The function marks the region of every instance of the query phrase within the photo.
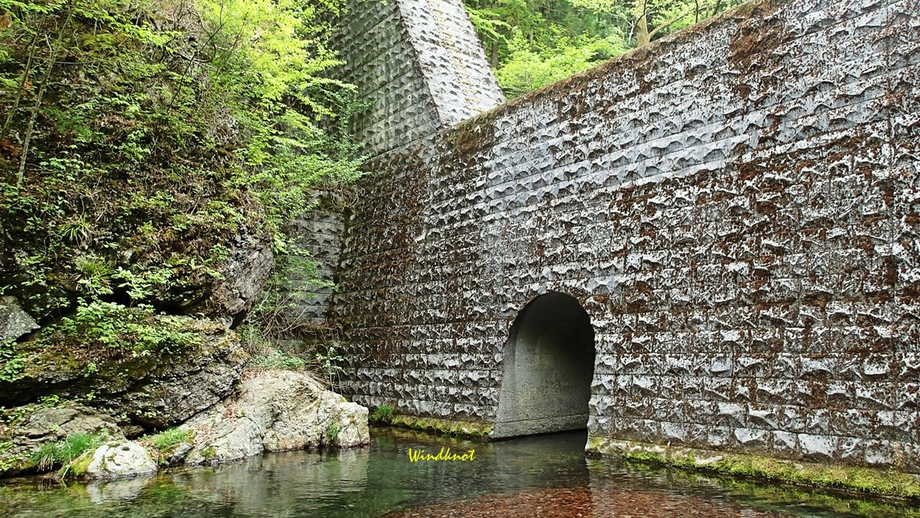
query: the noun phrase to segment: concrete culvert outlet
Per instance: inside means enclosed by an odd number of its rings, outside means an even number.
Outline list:
[[[503,377],[495,425],[491,437],[501,438],[580,429],[586,428],[595,354],[594,333],[589,316],[574,297],[561,293],[551,292],[533,299],[521,312],[512,327],[509,338],[504,348]]]

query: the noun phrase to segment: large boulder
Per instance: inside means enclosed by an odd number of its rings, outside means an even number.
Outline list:
[[[38,471],[39,467],[33,454],[46,445],[65,445],[67,440],[79,436],[93,436],[99,440],[125,440],[124,436],[113,418],[82,405],[65,402],[57,402],[54,406],[50,403],[32,404],[3,411],[0,415],[0,476],[11,476],[21,473]]]
[[[351,447],[369,443],[367,408],[348,402],[340,395],[324,389],[322,385],[305,373],[293,371],[264,371],[244,381],[238,395],[193,418],[182,427],[194,430],[195,446],[186,458],[186,463],[193,464],[234,460],[265,452],[318,448],[322,446]]]
[[[25,368],[14,381],[0,381],[0,406],[16,406],[50,395],[66,398],[83,398],[87,405],[123,416],[128,420],[124,425],[133,424],[145,429],[161,429],[178,424],[229,396],[233,392],[248,358],[237,335],[223,325],[213,321],[186,317],[152,316],[144,329],[167,336],[182,337],[182,345],[167,340],[156,347],[140,350],[128,347],[116,348],[87,344],[74,344],[63,338],[58,342],[54,334],[17,345],[15,351],[24,361]]]
[[[123,441],[103,445],[96,449],[85,472],[85,477],[97,479],[111,479],[153,474],[157,471],[157,466],[146,449],[137,443],[130,441]]]

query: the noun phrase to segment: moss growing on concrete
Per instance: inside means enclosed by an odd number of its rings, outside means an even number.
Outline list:
[[[678,447],[667,447],[658,445],[593,437],[589,437],[586,452],[618,456],[624,458],[688,469],[707,471],[735,476],[750,477],[880,495],[920,499],[920,477],[908,473],[874,468],[791,461],[750,454],[729,453]]]
[[[493,427],[491,424],[472,422],[400,415],[395,415],[392,420],[392,425],[433,433],[475,438],[487,438],[491,432]]]

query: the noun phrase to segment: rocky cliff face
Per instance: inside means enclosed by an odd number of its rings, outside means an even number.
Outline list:
[[[156,332],[176,335],[174,341],[165,340],[146,348],[73,346],[64,333],[51,333],[34,340],[16,344],[15,351],[24,361],[23,370],[10,380],[0,380],[0,406],[13,407],[51,396],[58,398],[80,400],[113,416],[118,416],[122,425],[152,430],[176,425],[230,395],[239,379],[248,357],[235,333],[212,321],[185,317],[165,317],[148,315],[149,325],[136,331]]]

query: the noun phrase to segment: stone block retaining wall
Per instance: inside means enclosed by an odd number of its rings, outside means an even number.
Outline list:
[[[574,296],[587,311],[595,331],[596,362],[591,390],[589,436],[597,438],[758,453],[785,458],[890,466],[920,474],[920,55],[920,0],[760,0],[414,143],[405,143],[373,160],[347,234],[333,316],[351,343],[346,386],[357,403],[394,405],[401,414],[486,422],[494,419],[502,381],[503,348],[512,322],[529,301],[552,290]]]

